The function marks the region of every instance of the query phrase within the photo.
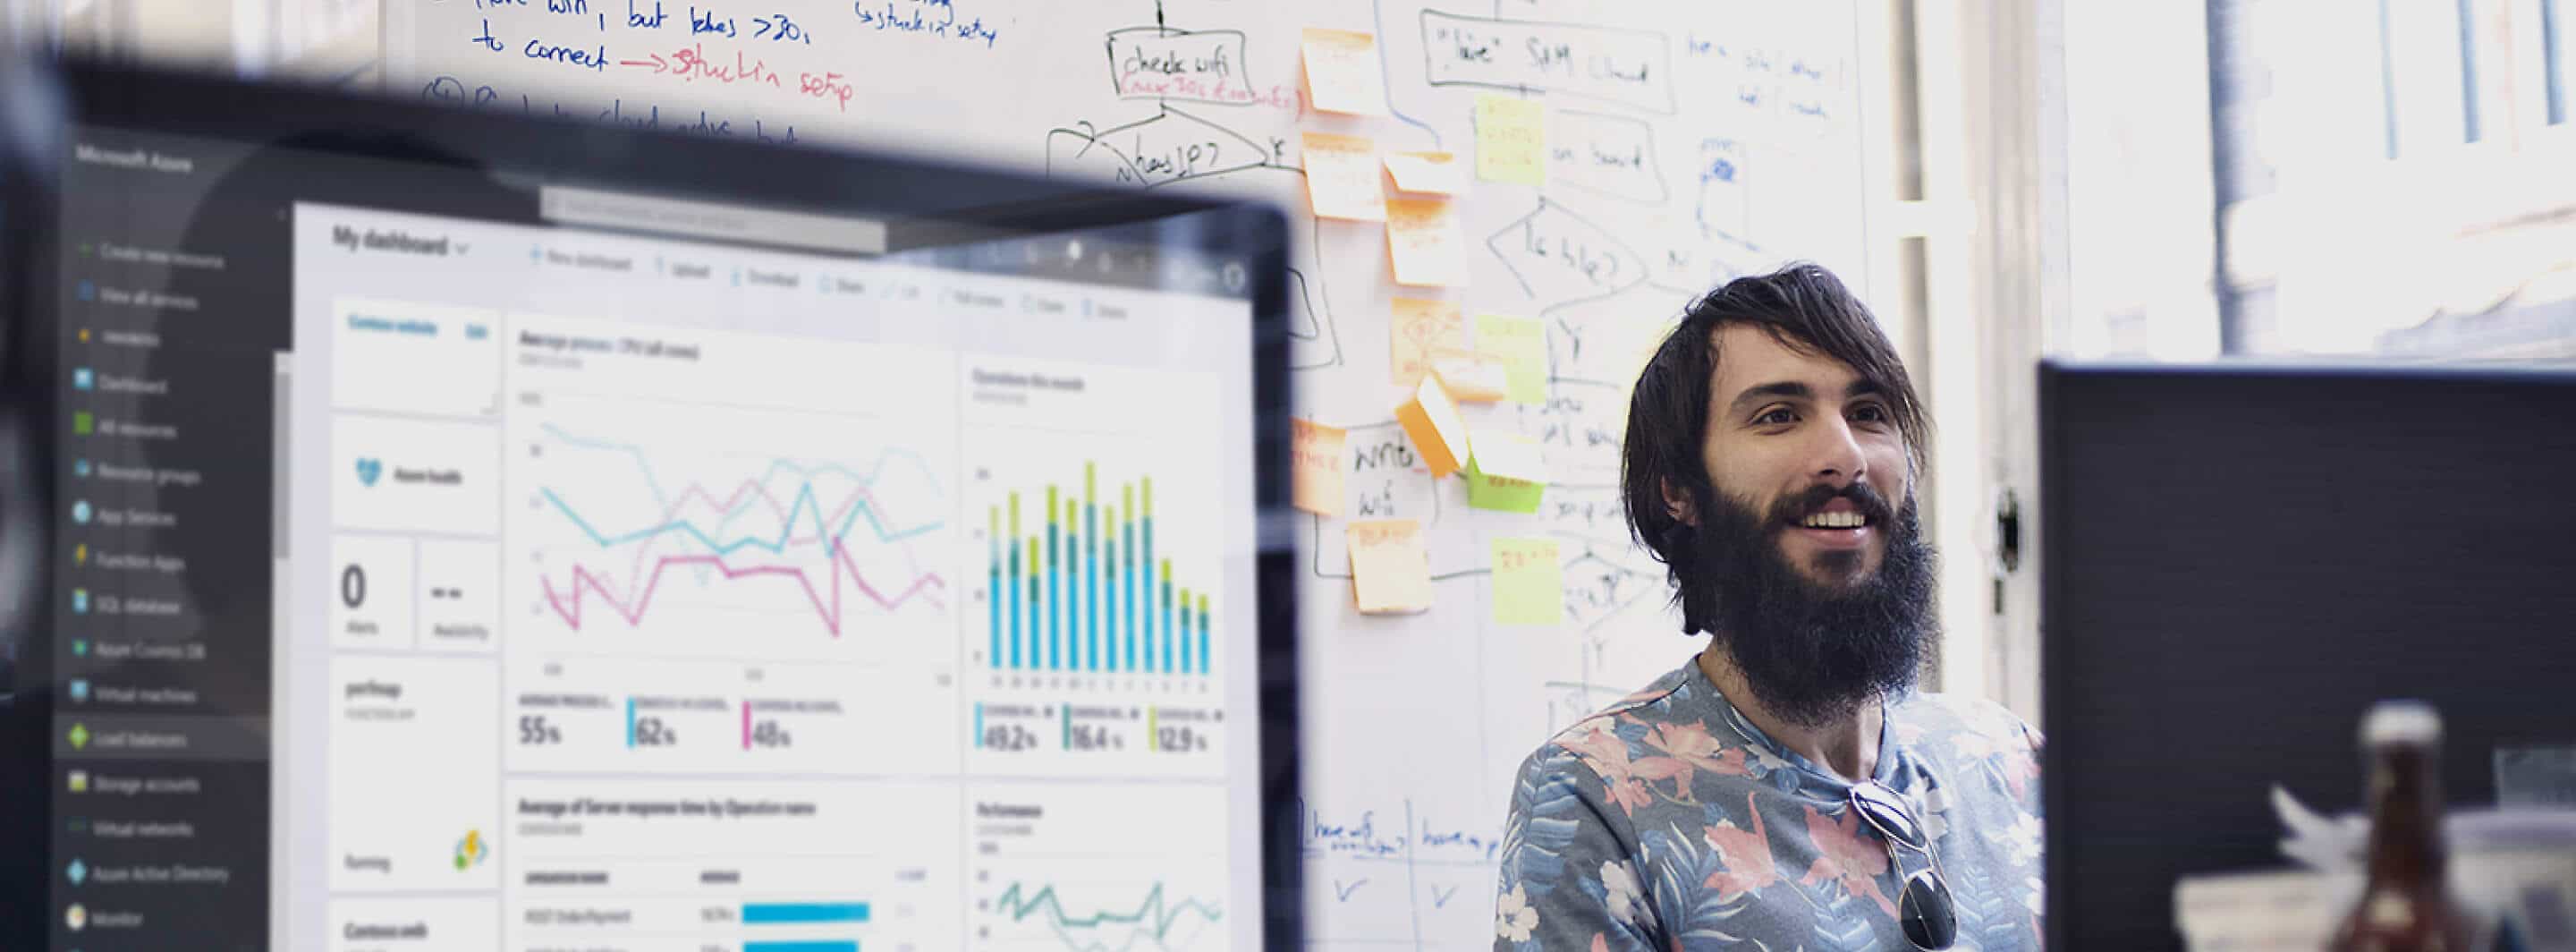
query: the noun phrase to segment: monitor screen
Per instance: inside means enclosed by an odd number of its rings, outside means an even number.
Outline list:
[[[1201,204],[1148,208],[929,165],[450,117],[367,103],[360,135],[313,110],[302,131],[243,129],[127,95],[141,79],[75,82],[41,290],[49,602],[22,644],[21,680],[48,687],[47,926],[54,948],[837,950],[1258,948],[1264,928],[1262,658],[1258,466],[1277,368],[1262,363],[1279,236],[1269,213]]]
[[[2049,944],[2056,948],[2179,949],[2174,892],[2180,876],[2290,867],[2269,792],[2276,785],[2318,811],[2365,810],[2361,718],[2376,700],[2415,697],[2435,705],[2443,724],[2441,787],[2455,809],[2494,805],[2498,750],[2576,744],[2576,641],[2565,634],[2576,611],[2576,508],[2564,504],[2566,474],[2576,463],[2576,372],[2510,368],[2207,366],[2133,366],[2051,363],[2040,371],[2044,770]]]

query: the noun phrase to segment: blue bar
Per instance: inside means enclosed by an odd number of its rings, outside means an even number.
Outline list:
[[[1064,612],[1062,583],[1061,533],[1055,512],[1055,491],[1051,488],[1049,492],[1049,522],[1047,540],[1047,562],[1044,572],[1048,593],[1048,656],[1046,665],[1049,669],[1061,670],[1063,665],[1063,625]]]
[[[1090,490],[1087,485],[1084,509],[1085,533],[1084,559],[1087,589],[1086,638],[1088,645],[1088,670],[1097,671],[1102,669],[1101,657],[1102,651],[1099,628],[1100,608],[1098,517],[1096,506],[1089,501]]]
[[[1064,515],[1066,533],[1060,582],[1064,589],[1066,669],[1079,670],[1084,666],[1082,628],[1082,588],[1080,584],[1080,547],[1077,535],[1076,505],[1068,498]]]
[[[1079,542],[1075,524],[1071,518],[1065,520],[1059,569],[1052,581],[1059,593],[1063,627],[1064,654],[1062,668],[1078,669],[1081,663],[1080,622],[1080,588],[1077,581],[1079,569]]]
[[[1203,606],[1197,617],[1199,628],[1198,672],[1203,675],[1211,673],[1211,651],[1212,645],[1209,612]]]
[[[1010,542],[1009,555],[1009,566],[1010,582],[1008,589],[1010,620],[1010,667],[1016,669],[1023,666],[1023,643],[1020,592],[1020,541],[1016,537]]]
[[[1137,584],[1135,529],[1133,521],[1134,509],[1130,504],[1128,521],[1124,524],[1121,551],[1124,562],[1123,573],[1127,586],[1124,615],[1125,667],[1130,672],[1138,669]]]
[[[801,941],[757,941],[745,942],[742,947],[743,952],[858,952],[859,944],[854,940],[805,940]]]
[[[988,665],[995,668],[1002,667],[1001,635],[1002,629],[1001,615],[1002,561],[999,535],[988,533],[989,562],[988,603],[989,616],[988,629]]]
[[[1178,673],[1190,674],[1195,668],[1193,653],[1195,641],[1192,636],[1195,628],[1192,604],[1185,591],[1180,598],[1178,607],[1179,623],[1177,634],[1179,660]]]
[[[866,923],[870,917],[870,906],[863,902],[846,903],[746,903],[741,906],[742,922],[749,925],[823,923],[833,922]]]
[[[1153,520],[1150,514],[1142,519],[1143,550],[1142,555],[1145,570],[1144,589],[1147,602],[1145,614],[1143,639],[1147,670],[1168,673],[1168,663],[1158,668],[1155,663],[1155,651],[1157,627],[1154,622],[1153,601],[1154,586],[1158,577],[1155,570],[1153,543]],[[1169,625],[1167,617],[1160,630],[1166,639],[1169,635]],[[1165,604],[1168,609],[1168,586],[1166,586]],[[1146,495],[1150,501],[1150,487]]]
[[[1172,648],[1175,630],[1173,623],[1173,588],[1167,579],[1162,584],[1162,605],[1163,613],[1161,629],[1163,633],[1161,667],[1162,672],[1170,674],[1173,670]]]
[[[1113,672],[1122,670],[1119,648],[1118,603],[1119,585],[1117,543],[1113,540],[1103,544],[1103,570],[1107,583],[1104,588],[1106,601],[1102,605],[1102,615],[1109,630],[1105,640],[1105,668]],[[1114,528],[1115,514],[1113,510],[1111,521]]]
[[[1037,565],[1035,536],[1032,536],[1028,548],[1030,555],[1027,574],[1028,598],[1027,606],[1028,618],[1028,669],[1042,668],[1042,654],[1043,628],[1040,616],[1043,604],[1041,574]]]
[[[984,730],[984,709],[982,703],[978,702],[974,706],[974,727],[972,735],[973,745],[979,748],[983,746],[982,737]]]
[[[636,712],[634,699],[630,696],[626,703],[626,724],[625,745],[631,749],[636,745]]]

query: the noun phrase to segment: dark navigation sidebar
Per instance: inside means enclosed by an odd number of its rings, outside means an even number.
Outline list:
[[[278,355],[289,343],[289,226],[282,203],[227,176],[241,155],[238,147],[83,129],[67,162],[56,292],[60,319],[51,604],[53,673],[52,928],[55,949],[259,949],[268,945],[272,637]]]

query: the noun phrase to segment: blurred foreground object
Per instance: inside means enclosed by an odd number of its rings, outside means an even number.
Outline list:
[[[2427,704],[2400,701],[2377,704],[2364,720],[2361,739],[2370,759],[2367,792],[2372,812],[2366,887],[2359,902],[2346,914],[2329,948],[2342,952],[2439,952],[2475,948],[2471,919],[2455,896],[2448,875],[2448,856],[2440,824],[2442,802],[2438,771],[2441,729],[2437,713]]]
[[[2183,877],[2175,889],[2176,925],[2191,950],[2256,950],[2462,948],[2551,952],[2576,949],[2576,810],[2514,806],[2441,812],[2439,726],[2427,706],[2405,703],[2375,706],[2362,731],[2368,755],[2370,815],[2320,816],[2276,785],[2270,797],[2286,834],[2280,842],[2281,856],[2304,868]],[[2501,926],[2463,944],[2426,945],[2419,940],[2446,935],[2443,922]],[[2419,942],[2399,941],[2403,931]]]
[[[2558,504],[2576,458],[2576,374],[2551,369],[2229,364],[2172,368],[2051,362],[2041,370],[2042,487],[2036,516],[2042,591],[2048,927],[2053,948],[2178,949],[2176,883],[2190,878],[2274,869],[2284,861],[2283,825],[2264,795],[2276,783],[2331,815],[2367,808],[2355,797],[2353,728],[2375,703],[2392,697],[2418,698],[2439,708],[2446,748],[2438,782],[2455,806],[2488,807],[2501,801],[2493,757],[2498,750],[2576,744],[2576,640],[2563,635],[2576,611],[2576,508]],[[2450,841],[2455,882],[2474,902],[2480,857],[2456,835]],[[2322,948],[2343,901],[2317,914],[2324,926],[2299,948]]]

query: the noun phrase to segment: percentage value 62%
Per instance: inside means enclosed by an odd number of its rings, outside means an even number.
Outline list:
[[[677,743],[679,738],[675,730],[656,717],[641,717],[632,723],[632,737],[634,746],[643,747],[671,746]]]

